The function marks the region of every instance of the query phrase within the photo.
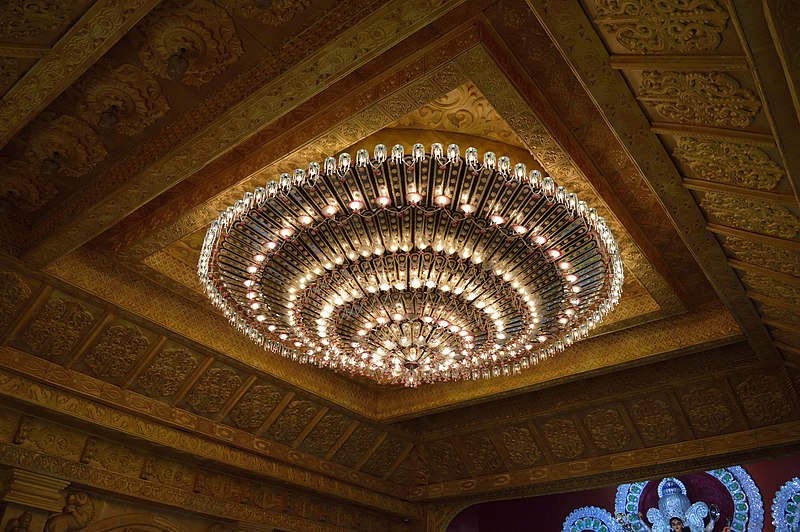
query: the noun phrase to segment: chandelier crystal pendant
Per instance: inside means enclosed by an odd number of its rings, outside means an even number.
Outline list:
[[[364,376],[383,384],[414,386],[435,381],[486,378],[518,373],[586,336],[618,302],[623,281],[622,261],[612,233],[595,210],[541,173],[487,151],[481,161],[477,149],[469,147],[462,158],[458,145],[434,144],[429,151],[417,143],[407,155],[403,146],[376,145],[372,158],[366,150],[327,158],[321,167],[316,162],[247,193],[210,225],[201,253],[197,272],[209,297],[238,330],[266,349],[299,361]]]

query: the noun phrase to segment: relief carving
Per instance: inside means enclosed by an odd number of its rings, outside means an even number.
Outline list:
[[[241,378],[234,370],[225,368],[211,368],[192,389],[187,398],[186,402],[195,412],[201,415],[213,414],[219,411],[232,393],[238,389],[241,384]]]
[[[237,60],[244,52],[233,21],[225,10],[206,0],[179,1],[175,0],[150,13],[146,19],[132,30],[130,34],[132,42],[138,50],[140,60],[148,70],[163,78],[169,78],[168,63],[171,56],[182,54],[189,64],[180,80],[188,85],[199,86],[208,82]]]
[[[760,266],[771,270],[788,274],[800,278],[800,261],[797,261],[796,253],[785,249],[755,242],[741,238],[732,236],[725,236],[725,247],[733,254],[735,258],[744,262]]]
[[[35,212],[57,195],[57,190],[53,183],[44,180],[39,177],[40,167],[28,161],[0,159],[0,198],[5,198],[13,204],[18,209],[29,212]]]
[[[681,397],[681,401],[692,425],[696,429],[703,432],[720,433],[733,423],[733,417],[724,399],[722,392],[717,388],[707,388],[705,389],[698,389]]]
[[[488,474],[496,472],[501,468],[502,460],[497,450],[488,436],[481,434],[468,435],[464,440],[463,447],[472,464],[474,470],[479,474]]]
[[[196,367],[198,363],[195,357],[183,349],[167,349],[160,352],[154,361],[142,374],[136,382],[146,396],[158,398],[172,396],[180,385]]]
[[[631,414],[633,419],[644,439],[650,442],[661,443],[669,441],[677,435],[677,425],[666,403],[660,399],[645,399],[635,403],[631,408]]]
[[[699,204],[707,212],[729,226],[788,239],[797,239],[800,228],[800,219],[785,206],[753,198],[726,194],[709,191],[705,193]]]
[[[536,443],[530,430],[524,427],[510,427],[502,431],[502,440],[508,454],[510,461],[516,465],[526,466],[530,466],[536,463],[541,457],[541,451]]]
[[[244,396],[232,411],[230,415],[232,421],[238,428],[249,429],[260,427],[280,401],[283,394],[274,387],[267,385],[255,385]]]
[[[754,375],[737,384],[735,390],[748,418],[754,422],[763,423],[774,423],[783,419],[791,413],[792,409],[788,399],[784,392],[784,386],[779,377],[768,375]]]
[[[746,128],[751,125],[760,108],[760,102],[750,91],[741,88],[736,79],[724,73],[676,72],[644,71],[642,76],[638,99],[652,105],[657,113],[666,118],[679,122],[723,127]]]
[[[16,59],[4,57],[0,57],[0,96],[19,79],[21,72],[19,63]]]
[[[410,451],[408,456],[402,461],[390,478],[393,481],[406,486],[418,486],[430,483],[430,471],[423,458],[415,448]]]
[[[441,440],[430,443],[428,450],[428,455],[431,459],[430,465],[435,477],[439,479],[446,479],[459,478],[468,476],[467,470],[453,445],[447,441]]]
[[[705,51],[716,49],[721,41],[721,35],[726,28],[729,15],[717,0],[665,0],[658,2],[647,0],[595,0],[597,11],[595,22],[603,29],[614,35],[618,42],[630,51],[638,53],[651,53]]]
[[[391,437],[387,437],[378,447],[366,462],[363,467],[363,471],[376,476],[381,476],[386,473],[403,449],[404,443]]]
[[[41,34],[65,29],[69,23],[72,3],[58,0],[6,0],[0,4],[0,33],[3,37],[3,41],[18,42],[27,42],[34,41]]]
[[[576,458],[584,452],[585,448],[584,444],[573,421],[566,419],[553,419],[544,423],[543,428],[543,433],[554,455],[559,458],[567,459]]]
[[[50,424],[45,424],[35,419],[24,417],[14,442],[40,452],[73,461],[78,461],[82,453],[85,443],[85,439],[81,434]]]
[[[752,272],[745,272],[742,279],[748,289],[760,294],[766,295],[777,299],[781,299],[787,302],[800,302],[800,287],[795,286],[779,280],[770,278],[764,275]]]
[[[85,362],[94,376],[117,378],[124,376],[134,362],[145,350],[149,344],[148,340],[136,327],[111,326],[104,331],[97,343],[85,357]]]
[[[84,492],[71,492],[67,494],[66,505],[61,514],[55,515],[48,518],[45,524],[43,532],[65,532],[81,530],[90,524],[94,516],[94,506],[89,496]]]
[[[348,467],[353,467],[362,459],[364,455],[374,443],[379,434],[375,427],[361,423],[347,439],[342,446],[337,452],[335,456],[336,461]]]
[[[75,85],[70,90],[71,97],[76,103],[75,108],[80,117],[96,128],[103,113],[109,112],[116,118],[110,126],[119,134],[132,136],[140,132],[166,114],[169,108],[158,81],[146,71],[135,65],[118,63],[108,59],[103,59]]]
[[[324,455],[333,445],[343,433],[350,421],[338,414],[326,414],[320,421],[311,431],[302,443],[301,448],[306,451],[319,456]]]
[[[269,433],[277,442],[289,442],[293,441],[315,416],[319,409],[319,406],[307,400],[295,400],[288,405],[278,417],[269,429]]]
[[[284,24],[292,19],[310,5],[311,0],[272,0],[268,2],[261,0],[233,0],[230,7],[242,16],[246,18],[254,18],[265,24],[272,26],[278,26]]]
[[[754,146],[707,140],[690,137],[680,137],[672,155],[681,162],[687,165],[699,178],[721,183],[762,190],[773,190],[784,176],[784,169],[772,160],[764,151]]]
[[[597,447],[605,450],[616,451],[625,447],[630,440],[630,435],[619,413],[614,409],[598,409],[587,414],[584,418],[584,423],[588,429],[593,442]]]
[[[23,303],[29,299],[31,294],[31,289],[20,276],[13,272],[3,271],[0,274],[0,331],[9,325],[17,310]]]
[[[40,117],[21,133],[21,137],[26,144],[25,153],[28,160],[33,164],[39,163],[47,159],[55,161],[58,167],[57,172],[71,177],[79,177],[85,175],[107,156],[107,151],[96,133],[88,124],[72,116],[64,115],[53,118],[49,115],[40,115]]]
[[[90,438],[87,442],[81,462],[92,464],[99,464],[104,469],[115,472],[134,477],[138,476],[144,464],[144,456],[136,452],[128,447],[92,438]]]
[[[54,358],[65,356],[70,351],[82,334],[86,330],[93,320],[93,315],[77,301],[56,298],[49,301],[25,333],[22,338],[34,354]]]

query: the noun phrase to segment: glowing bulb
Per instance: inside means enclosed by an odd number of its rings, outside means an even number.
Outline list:
[[[570,268],[571,266],[571,264],[569,262],[565,261],[558,263],[558,267],[563,270],[566,270]]]
[[[498,225],[505,223],[505,218],[498,214],[494,214],[490,216],[490,221],[495,224]]]
[[[287,239],[291,237],[294,233],[294,229],[289,227],[285,227],[285,228],[280,229],[278,233],[282,238]]]
[[[532,239],[534,243],[540,246],[546,244],[547,240],[544,236],[540,235],[536,235]]]
[[[300,224],[305,225],[312,223],[313,219],[311,216],[307,215],[299,215],[297,219]]]
[[[547,251],[548,256],[549,256],[553,259],[557,259],[561,256],[561,252],[559,250],[555,249],[551,249]]]
[[[328,204],[322,209],[324,214],[329,217],[336,215],[338,211],[338,207],[334,204]]]
[[[471,204],[467,203],[463,203],[460,207],[463,212],[467,215],[469,215],[473,213],[477,210],[477,207]]]
[[[406,198],[411,204],[416,204],[420,202],[423,198],[421,194],[415,191],[409,191],[411,192],[407,193]]]
[[[354,199],[348,203],[348,207],[355,212],[359,211],[360,210],[365,206],[364,202],[358,198]]]
[[[267,257],[263,254],[259,253],[253,256],[253,260],[256,262],[263,262],[266,258]]]

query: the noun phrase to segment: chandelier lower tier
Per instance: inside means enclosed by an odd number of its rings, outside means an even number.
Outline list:
[[[383,384],[400,383],[409,386],[444,380],[487,378],[519,372],[586,336],[619,301],[624,270],[615,240],[597,211],[538,172],[487,151],[481,161],[475,148],[466,149],[463,158],[457,145],[432,144],[430,152],[417,143],[407,155],[403,146],[376,145],[372,158],[366,150],[357,151],[354,162],[347,152],[295,171],[248,193],[212,222],[201,252],[198,273],[208,295],[238,329],[260,345],[298,361],[362,375]]]

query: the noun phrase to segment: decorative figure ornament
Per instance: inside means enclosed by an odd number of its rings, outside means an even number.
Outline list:
[[[705,517],[709,515],[709,507],[702,501],[691,503],[686,493],[686,487],[681,481],[673,477],[667,477],[662,480],[658,487],[658,493],[659,497],[658,508],[650,508],[647,512],[647,518],[652,524],[652,528],[648,528],[645,522],[645,527],[652,532],[683,532],[698,531],[712,532],[719,516],[719,511],[712,505],[711,517],[707,525],[704,521]]]

